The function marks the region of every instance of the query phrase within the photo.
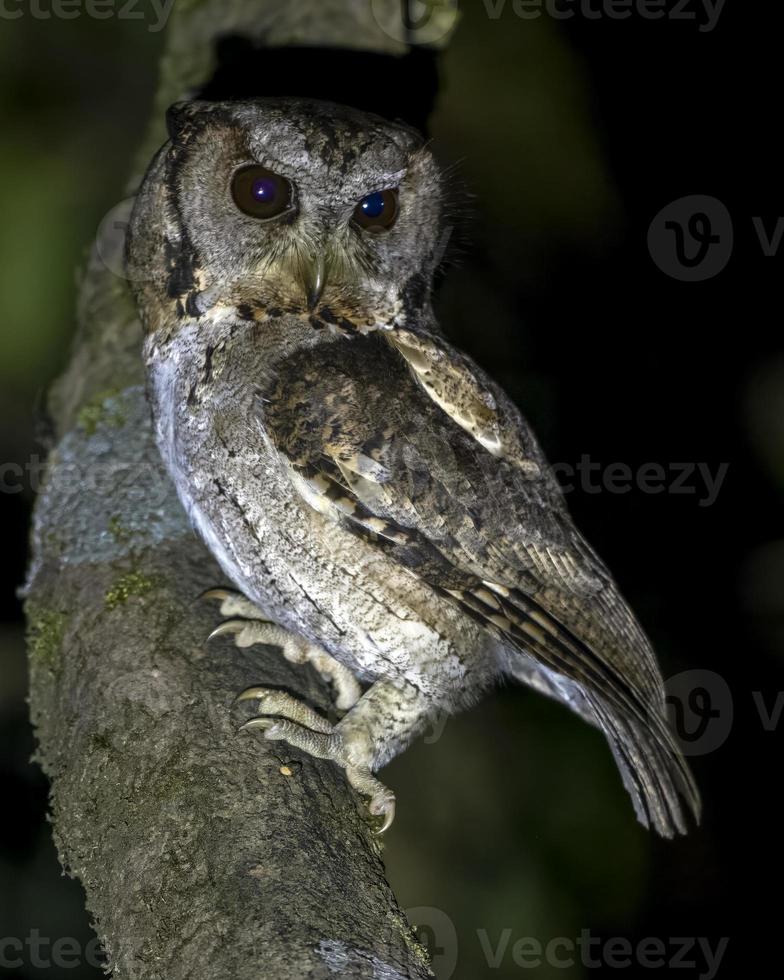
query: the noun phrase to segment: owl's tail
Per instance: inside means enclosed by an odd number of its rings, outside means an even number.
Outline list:
[[[687,763],[662,719],[656,718],[654,725],[650,726],[639,721],[619,717],[617,711],[607,707],[597,698],[588,698],[599,725],[606,737],[640,822],[667,838],[688,832],[686,811],[690,812],[698,824],[701,814],[700,794]]]
[[[514,653],[506,648],[500,656],[501,670],[560,700],[604,732],[640,822],[666,837],[687,833],[686,812],[690,810],[698,822],[701,808],[699,793],[688,766],[666,722],[661,680],[642,633],[632,633],[633,646],[628,654],[640,658],[640,643],[646,656],[648,676],[646,687],[640,690],[605,657],[567,625],[527,595],[515,589],[452,591],[463,608],[513,646]]]

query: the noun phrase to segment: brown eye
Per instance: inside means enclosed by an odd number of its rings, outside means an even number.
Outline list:
[[[258,165],[251,165],[240,168],[234,175],[231,186],[232,197],[236,205],[243,213],[258,219],[268,219],[278,216],[290,208],[292,203],[292,186],[286,179]]]
[[[398,189],[390,189],[369,195],[359,202],[354,212],[353,220],[359,227],[373,231],[380,231],[390,228],[395,222],[398,216],[399,208]]]

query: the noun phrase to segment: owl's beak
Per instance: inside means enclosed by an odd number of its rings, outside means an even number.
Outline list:
[[[314,310],[323,294],[327,278],[327,271],[325,259],[322,253],[302,261],[301,274],[308,310]]]

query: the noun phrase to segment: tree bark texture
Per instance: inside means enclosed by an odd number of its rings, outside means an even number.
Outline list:
[[[93,251],[80,289],[77,336],[70,364],[50,395],[50,411],[57,431],[46,483],[35,510],[32,559],[27,590],[32,718],[38,735],[38,759],[51,780],[53,832],[64,867],[86,887],[87,904],[115,977],[133,980],[366,977],[384,979],[429,977],[426,953],[417,942],[385,879],[380,849],[363,805],[336,766],[237,730],[244,717],[233,697],[250,684],[282,686],[328,711],[328,692],[312,669],[290,665],[272,648],[238,651],[227,637],[205,643],[219,613],[195,597],[223,580],[216,563],[189,526],[154,446],[140,360],[141,331],[126,282],[107,267],[106,256],[120,247],[111,232]],[[379,29],[370,0],[178,0],[173,11],[160,71],[160,88],[129,191],[164,136],[163,109],[203,85],[212,72],[215,39],[227,33],[269,45],[325,45],[400,54],[403,45]]]

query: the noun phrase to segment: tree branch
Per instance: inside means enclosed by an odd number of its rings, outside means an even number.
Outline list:
[[[69,367],[52,392],[50,405],[57,432],[44,491],[36,506],[27,605],[30,636],[31,708],[39,742],[39,761],[51,779],[54,834],[62,862],[85,885],[88,905],[116,978],[182,978],[426,977],[428,965],[385,879],[377,838],[372,835],[364,808],[337,767],[251,735],[237,736],[240,710],[231,706],[236,693],[251,684],[281,685],[327,710],[329,697],[311,668],[293,667],[271,650],[238,651],[224,638],[207,647],[205,638],[216,621],[215,611],[193,602],[201,591],[222,581],[218,567],[188,525],[153,443],[140,357],[141,330],[126,285],[93,253],[80,291],[77,340]],[[181,0],[170,25],[158,96],[132,185],[163,138],[162,109],[207,82],[214,67],[214,41],[226,33],[269,44],[326,44],[400,54],[402,45],[379,30],[366,0]]]

